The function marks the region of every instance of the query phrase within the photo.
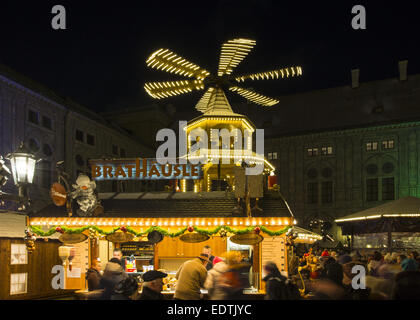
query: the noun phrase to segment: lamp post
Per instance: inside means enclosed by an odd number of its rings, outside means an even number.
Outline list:
[[[28,191],[28,187],[33,181],[35,166],[38,161],[32,153],[25,147],[22,141],[17,150],[7,155],[6,159],[10,160],[12,170],[11,171],[14,181],[15,185],[19,188],[19,195],[14,195],[0,192],[0,199],[18,202],[23,205],[23,209],[24,208],[31,203],[30,202]],[[4,160],[0,165],[6,173],[10,174],[10,170],[4,166]]]

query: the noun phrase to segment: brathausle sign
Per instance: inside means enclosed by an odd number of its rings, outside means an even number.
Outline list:
[[[169,179],[201,179],[202,175],[201,164],[193,164],[189,163],[181,164],[159,164],[155,158],[136,158],[134,159],[116,159],[108,160],[102,159],[89,161],[92,169],[92,178],[97,181],[108,180],[146,180]]]

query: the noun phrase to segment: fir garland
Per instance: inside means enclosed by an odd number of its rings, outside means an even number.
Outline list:
[[[254,232],[255,228],[259,227],[261,231],[270,236],[279,236],[287,232],[287,230],[292,227],[288,226],[278,231],[272,231],[264,226],[252,226],[242,229],[234,229],[229,226],[219,226],[211,230],[202,229],[195,226],[193,228],[196,232],[204,235],[211,236],[216,234],[223,229],[228,232],[236,235],[239,234],[244,234]],[[54,226],[47,231],[43,231],[41,228],[34,226],[30,226],[32,232],[42,237],[48,237],[59,231],[56,230],[60,228],[62,233],[75,234],[79,234],[89,229],[92,229],[102,235],[111,235],[121,229],[121,227],[117,227],[110,231],[106,231],[94,225],[90,225],[79,228],[70,228],[63,226]],[[185,227],[176,232],[172,233],[158,226],[152,226],[142,232],[136,232],[132,227],[125,227],[126,232],[130,233],[137,237],[143,236],[153,231],[160,232],[163,236],[167,236],[172,238],[177,237],[185,233],[188,228]]]

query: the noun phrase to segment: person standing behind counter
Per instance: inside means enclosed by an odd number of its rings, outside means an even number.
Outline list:
[[[204,287],[205,279],[206,281],[207,273],[206,266],[210,261],[207,254],[202,253],[199,257],[187,261],[182,264],[178,270],[175,277],[178,281],[175,290],[174,299],[183,300],[201,300],[201,294],[200,289]]]

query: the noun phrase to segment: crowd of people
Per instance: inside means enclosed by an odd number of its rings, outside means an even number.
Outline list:
[[[416,250],[405,254],[373,252],[369,253],[356,251],[349,253],[324,250],[311,250],[300,258],[296,257],[296,269],[290,271],[291,276],[287,277],[281,273],[274,262],[267,262],[263,267],[263,275],[262,279],[265,284],[265,299],[270,300],[323,299],[335,300],[420,299],[420,258]],[[204,298],[201,290],[206,288],[208,300],[239,300],[245,298],[244,290],[250,287],[249,274],[251,266],[243,257],[239,251],[228,251],[220,256],[212,256],[210,246],[205,246],[200,255],[193,259],[184,262],[179,268],[175,276],[177,280],[173,300],[199,300]],[[113,258],[107,263],[102,273],[100,261],[94,261],[86,276],[89,290],[98,292],[92,299],[119,300],[161,300],[165,299],[162,293],[163,279],[168,276],[165,272],[154,270],[144,273],[140,284],[136,278],[131,276],[124,271],[124,263],[121,250],[115,249]],[[141,294],[138,286],[141,285]]]
[[[314,251],[310,250],[299,259],[297,269],[297,282],[300,286],[302,295],[310,299],[340,299],[361,300],[420,299],[420,258],[418,252],[414,251],[403,253],[383,253],[376,251],[370,253],[355,251],[350,253],[321,250]]]

